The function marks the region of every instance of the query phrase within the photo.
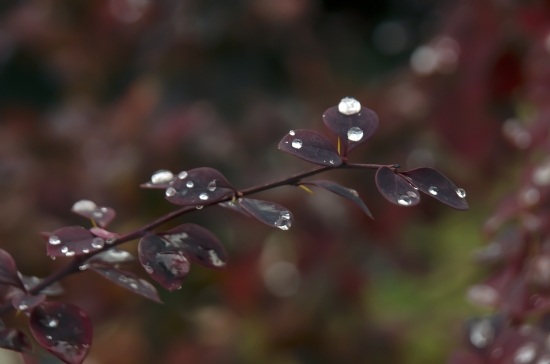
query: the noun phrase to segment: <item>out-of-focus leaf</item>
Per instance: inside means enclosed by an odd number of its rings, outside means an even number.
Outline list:
[[[47,250],[47,254],[51,256],[67,256],[67,257],[86,254],[103,248],[105,241],[104,239],[93,235],[90,231],[81,227],[73,226],[61,228],[51,233],[53,234],[48,238]]]
[[[103,267],[94,264],[90,268],[104,277],[117,284],[133,292],[158,303],[162,303],[158,295],[156,288],[148,282],[138,277],[131,273],[110,267],[103,266]]]
[[[326,126],[340,138],[342,145],[342,155],[346,156],[352,150],[360,145],[372,136],[378,127],[378,117],[375,112],[365,107],[361,106],[356,114],[346,115],[339,111],[339,106],[335,106],[326,110],[323,115],[323,120]]]
[[[80,200],[73,205],[71,211],[83,217],[91,219],[96,222],[96,224],[102,228],[106,228],[110,223],[116,216],[115,210],[109,207],[98,207],[94,202],[87,200]]]
[[[219,269],[225,268],[227,264],[227,254],[220,240],[212,233],[203,227],[193,224],[183,224],[167,231],[157,234],[162,238],[172,244],[174,248],[169,248],[169,250],[177,251],[182,250],[187,258],[194,262],[210,268]]]
[[[378,169],[375,178],[378,189],[383,196],[392,203],[402,206],[412,206],[417,204],[420,202],[420,198],[419,194],[411,184],[398,174],[388,167],[382,167]]]
[[[444,203],[453,208],[460,210],[468,210],[468,205],[465,198],[466,195],[464,190],[457,188],[452,181],[436,170],[425,167],[423,167],[400,173],[411,179],[412,183],[421,191],[430,196]]]
[[[166,191],[166,199],[174,204],[182,206],[196,206],[219,201],[235,193],[235,190],[220,172],[211,168],[204,167],[202,168],[193,169],[184,174],[180,174],[178,177]]]
[[[18,273],[15,261],[9,253],[4,250],[0,249],[0,282],[8,285],[12,285],[20,288],[24,288],[24,287]]]
[[[12,304],[15,309],[22,311],[28,311],[40,304],[46,299],[46,295],[43,294],[33,295],[21,293],[21,294],[15,296],[12,300]]]
[[[114,242],[119,236],[119,234],[112,232],[110,232],[104,229],[96,227],[92,227],[91,229],[90,227],[90,232],[94,235],[104,239],[108,244]]]
[[[62,294],[65,292],[63,288],[59,282],[54,282],[47,287],[43,289],[38,293],[43,294],[47,296],[57,296]],[[43,280],[39,278],[34,276],[26,276],[22,275],[22,281],[27,292],[32,289]]]
[[[302,159],[315,164],[335,167],[342,164],[342,160],[333,144],[326,138],[322,135],[313,131],[307,130],[298,130],[289,132],[279,143],[278,148],[283,151]]]
[[[284,207],[278,204],[272,202],[254,199],[244,198],[239,198],[238,201],[243,208],[255,218],[269,226],[278,228],[282,230],[288,230],[291,226],[294,218],[292,213]]]
[[[29,320],[29,324],[31,331],[38,342],[50,352],[65,362],[71,364],[78,364],[82,363],[87,354],[91,344],[93,330],[91,321],[86,313],[78,307],[69,303],[53,302],[45,302],[33,309]]]
[[[24,333],[19,330],[12,328],[7,328],[2,326],[0,329],[0,348],[6,349],[19,352],[30,351],[32,350],[32,346],[30,341]]]
[[[336,183],[331,181],[325,180],[317,180],[313,181],[301,182],[301,184],[308,185],[312,185],[320,187],[350,200],[357,204],[369,217],[373,218],[371,213],[358,194],[355,190],[347,188]]]

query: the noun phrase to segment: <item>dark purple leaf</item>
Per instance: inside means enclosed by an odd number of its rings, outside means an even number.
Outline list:
[[[61,228],[51,233],[53,234],[48,238],[47,253],[50,256],[67,256],[67,257],[86,254],[103,248],[105,241],[104,239],[93,235],[90,231],[80,227],[74,226]]]
[[[340,138],[342,145],[342,155],[346,156],[352,150],[364,142],[374,134],[378,126],[378,116],[374,111],[362,106],[355,100],[347,102],[345,98],[341,101],[339,105],[327,109],[323,115],[323,120],[326,126]],[[350,115],[343,114],[339,109],[350,113]]]
[[[171,184],[178,176],[174,176],[172,172],[168,170],[159,170],[152,175],[150,181],[140,185],[140,187],[144,188],[157,189],[166,189],[171,186]],[[184,176],[185,171],[179,174]]]
[[[87,200],[80,200],[73,205],[71,211],[77,214],[86,218],[92,219],[96,224],[102,228],[106,228],[116,215],[115,211],[109,207],[98,207],[94,202]]]
[[[19,352],[30,351],[32,350],[32,346],[30,341],[24,333],[19,330],[11,328],[5,328],[2,324],[2,328],[0,328],[0,348],[2,348]]]
[[[158,303],[162,303],[154,286],[148,282],[129,272],[124,271],[109,267],[96,265],[92,265],[91,268],[92,269],[104,277],[117,284],[133,292]]]
[[[90,227],[90,232],[94,235],[104,239],[105,240],[107,244],[111,244],[118,239],[119,235],[119,234],[107,231],[107,230],[100,228],[96,227],[92,227],[91,229]]]
[[[431,168],[423,167],[400,173],[407,177],[408,177],[417,188],[424,193],[458,210],[468,210],[468,205],[465,198],[465,194],[464,190],[457,188],[449,179],[439,172]]]
[[[283,151],[302,159],[315,164],[334,167],[338,166],[342,164],[342,159],[338,154],[338,152],[334,145],[324,136],[316,132],[308,130],[297,130],[295,131],[290,131],[279,143],[278,148]]]
[[[183,251],[186,257],[192,261],[207,267],[217,269],[224,269],[227,264],[227,254],[220,240],[212,233],[203,227],[193,224],[184,224],[170,230],[157,234],[174,246],[168,250],[177,251]]]
[[[388,167],[380,167],[376,174],[376,183],[379,190],[384,197],[392,203],[402,206],[412,206],[417,204],[420,202],[420,198],[419,194],[411,184],[405,179]]]
[[[251,217],[251,215],[245,210],[236,202],[230,201],[227,201],[217,204],[221,207],[232,210],[238,212],[247,217]]]
[[[351,200],[359,206],[369,217],[373,218],[372,214],[364,203],[361,199],[358,194],[355,190],[344,187],[334,182],[326,180],[319,180],[313,181],[301,182],[301,184],[318,186],[336,194]]]
[[[93,263],[97,262],[109,265],[115,265],[134,262],[136,259],[133,255],[126,251],[117,249],[113,247],[112,249],[106,250],[102,252],[95,255],[86,261],[89,263]]]
[[[189,271],[190,267],[190,263],[181,250],[172,250],[177,248],[170,242],[154,234],[149,234],[142,238],[138,246],[139,258],[141,264],[149,275],[162,286],[171,291],[180,288],[182,283]]]
[[[246,198],[239,198],[238,201],[243,208],[254,217],[260,221],[272,227],[278,228],[282,230],[287,230],[290,228],[294,218],[292,213],[284,207],[278,204],[272,202]]]
[[[190,170],[186,174],[180,173],[178,177],[166,191],[166,196],[167,200],[177,205],[186,206],[196,206],[219,201],[235,193],[236,191],[219,171],[211,168],[204,167]]]
[[[46,302],[36,307],[32,312],[29,320],[29,324],[31,331],[38,342],[50,352],[65,362],[71,364],[80,364],[86,356],[90,347],[92,340],[92,323],[87,314],[77,306],[68,303],[54,302]]]
[[[38,292],[47,296],[57,296],[62,294],[65,292],[63,288],[59,282],[54,282],[47,287]],[[42,282],[42,279],[34,276],[24,276],[23,274],[22,279],[23,283],[26,290],[29,291],[37,285]]]
[[[46,300],[46,295],[43,294],[35,295],[21,293],[15,296],[12,300],[12,304],[15,309],[22,311],[27,311],[32,309]]]
[[[14,260],[9,253],[4,250],[0,249],[0,282],[8,285],[12,285],[17,287],[24,288],[20,278],[17,271],[16,264]]]

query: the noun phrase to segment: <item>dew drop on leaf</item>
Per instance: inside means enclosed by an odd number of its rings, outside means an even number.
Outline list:
[[[95,203],[89,200],[82,200],[78,201],[73,205],[72,210],[77,212],[92,211],[96,209],[97,207]]]
[[[340,102],[338,106],[338,111],[343,114],[346,115],[353,115],[359,113],[361,109],[361,105],[360,102],[353,98],[349,97],[344,97]]]
[[[363,137],[363,130],[357,127],[353,127],[348,130],[347,135],[348,139],[355,142],[360,141]]]
[[[68,247],[63,247],[61,250],[62,253],[65,254],[69,251]]]
[[[153,174],[151,178],[151,182],[154,184],[158,184],[165,183],[169,182],[173,180],[174,176],[172,172],[167,170],[159,170]]]
[[[200,199],[204,201],[207,200],[208,200],[209,197],[207,193],[201,193],[199,196]]]
[[[292,142],[292,147],[296,149],[300,149],[302,146],[302,141],[299,139],[294,139]]]
[[[294,130],[290,130],[289,133],[289,135],[294,136],[295,134]]]
[[[168,198],[169,197],[176,195],[176,190],[172,187],[170,187],[166,190],[165,194]]]
[[[399,196],[397,201],[400,205],[407,206],[411,204],[411,200],[409,196],[405,195],[400,195],[402,196]]]
[[[433,186],[432,186],[430,187],[429,187],[428,191],[431,195],[435,195],[434,196],[438,194],[438,190],[437,187]]]
[[[194,184],[192,181],[188,181],[186,184],[186,187],[191,188],[193,188]]]
[[[60,241],[59,237],[53,235],[49,237],[49,244],[54,245],[59,245],[61,243],[61,239]]]
[[[217,186],[216,185],[216,180],[212,180],[207,186],[207,188],[210,192],[214,192],[215,191]]]
[[[466,193],[464,189],[460,188],[459,187],[456,191],[457,195],[461,198],[465,198],[466,197]]]
[[[185,171],[183,171],[179,173],[178,176],[179,179],[185,179],[188,175],[189,174]]]

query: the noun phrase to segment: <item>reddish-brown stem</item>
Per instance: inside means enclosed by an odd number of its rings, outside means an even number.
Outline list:
[[[80,272],[80,267],[89,258],[97,254],[129,241],[140,238],[157,227],[171,220],[188,212],[195,211],[196,207],[184,207],[160,217],[155,220],[127,233],[122,235],[112,244],[106,245],[101,249],[89,254],[76,257],[66,266],[42,280],[39,284],[30,289],[28,293],[36,294],[45,288],[69,275]],[[320,166],[301,172],[292,175],[282,179],[275,181],[251,187],[238,192],[238,196],[244,196],[275,188],[284,185],[296,185],[301,179],[331,170],[342,169],[377,169],[386,165],[345,163],[337,167]],[[0,314],[7,312],[13,308],[11,301],[0,307]],[[221,202],[231,200],[233,196],[230,196],[225,199],[205,204],[205,208],[212,205],[216,205]]]

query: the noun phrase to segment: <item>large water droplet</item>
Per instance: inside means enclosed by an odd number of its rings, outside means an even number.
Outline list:
[[[466,197],[466,193],[464,189],[460,188],[459,187],[456,191],[457,195],[461,198],[465,198]]]
[[[347,115],[353,115],[359,113],[361,109],[361,104],[356,99],[349,97],[344,97],[340,102],[338,106],[338,109],[340,113]]]
[[[189,271],[189,262],[185,256],[178,252],[164,252],[156,254],[156,259],[158,263],[166,268],[174,277],[178,278],[182,278],[186,276]]]
[[[207,189],[212,192],[214,192],[215,191],[217,187],[216,184],[216,180],[212,180],[207,186]]]
[[[280,218],[287,219],[287,220],[290,219],[290,215],[289,211],[281,211],[280,214]]]
[[[74,251],[70,251],[65,254],[68,258],[69,257],[74,256],[75,254],[75,252]]]
[[[302,141],[299,139],[294,139],[292,142],[292,147],[296,149],[300,149],[302,146]]]
[[[481,349],[486,347],[492,343],[495,335],[495,331],[490,321],[486,319],[483,319],[473,324],[471,329],[470,336],[470,340],[473,345]]]
[[[89,200],[80,200],[73,205],[72,210],[78,212],[92,211],[96,209],[97,207],[95,203]]]
[[[61,252],[65,254],[66,253],[69,251],[68,247],[63,247],[61,250]]]
[[[167,170],[159,170],[152,175],[151,180],[152,183],[155,184],[167,183],[173,180],[174,176],[172,172]]]
[[[104,240],[101,238],[97,237],[93,239],[91,244],[92,248],[97,249],[102,248],[104,244]]]
[[[61,239],[60,241],[59,237],[52,235],[51,237],[50,235],[48,242],[49,240],[49,244],[54,245],[59,245],[61,243]]]
[[[179,173],[178,176],[179,179],[185,179],[188,175],[189,174],[185,171],[183,171]]]
[[[433,186],[432,186],[430,187],[429,187],[428,191],[431,195],[435,195],[434,196],[438,194],[438,190],[437,187]]]
[[[397,201],[399,205],[407,206],[411,204],[411,200],[409,196],[405,195],[400,195],[402,196],[399,196]]]
[[[536,355],[537,347],[535,343],[531,342],[524,345],[517,350],[515,354],[514,361],[515,364],[527,364],[532,362]]]
[[[165,194],[167,197],[171,197],[176,195],[177,191],[172,187],[169,187],[165,192]]]
[[[357,127],[353,127],[349,129],[347,133],[348,139],[351,141],[359,141],[362,139],[363,135],[363,130]]]
[[[288,229],[292,226],[291,225],[290,215],[284,215],[282,214],[278,220],[274,223],[275,227],[276,227],[282,230],[290,230]]]
[[[206,201],[204,200],[208,200],[209,197],[207,193],[201,193],[199,196],[200,199]]]
[[[194,183],[191,181],[189,181],[186,183],[186,187],[191,188],[195,187],[194,186]]]
[[[289,135],[294,136],[295,134],[294,130],[290,130],[289,133]]]

